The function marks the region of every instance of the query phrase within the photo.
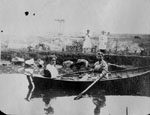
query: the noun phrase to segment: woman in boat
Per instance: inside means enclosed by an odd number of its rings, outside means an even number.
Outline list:
[[[100,77],[105,76],[105,78],[108,78],[108,65],[106,61],[104,59],[104,54],[101,52],[97,52],[96,57],[98,60],[94,65],[94,72],[99,73],[100,73],[99,76]]]
[[[89,70],[88,69],[89,62],[87,60],[83,59],[78,59],[76,63],[73,64],[69,67],[74,71],[72,72],[83,71]]]
[[[86,59],[78,59],[77,62],[78,63],[80,64],[80,68],[79,66],[80,71],[86,71],[88,69],[89,63]]]
[[[56,61],[57,57],[53,55],[51,56],[50,57],[47,61],[48,61],[48,65],[47,63],[46,68],[44,71],[44,76],[47,77],[53,78],[57,78],[58,74],[59,76],[58,71],[56,67]]]
[[[69,60],[67,60],[63,62],[63,66],[60,70],[61,72],[59,73],[70,73],[74,71],[69,67],[73,64],[73,61]]]
[[[43,68],[44,66],[44,61],[43,60],[39,58],[37,61],[37,67],[39,68]]]
[[[26,60],[25,63],[24,67],[25,69],[25,74],[30,75],[32,75],[33,74],[35,69],[36,69],[36,65],[34,59],[32,58],[33,59]]]

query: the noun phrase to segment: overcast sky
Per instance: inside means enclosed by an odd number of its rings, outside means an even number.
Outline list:
[[[149,16],[150,8],[150,0],[0,0],[0,27],[1,33],[5,34],[26,35],[46,34],[50,32],[58,32],[59,22],[54,19],[65,19],[64,26],[64,32],[66,33],[83,32],[87,29],[89,29],[93,32],[97,33],[103,30],[109,31],[111,33],[125,33],[150,34],[150,14]],[[27,10],[29,13],[26,17],[25,13]]]

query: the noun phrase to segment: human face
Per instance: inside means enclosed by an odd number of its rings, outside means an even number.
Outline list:
[[[76,70],[77,72],[77,67],[75,66],[74,65],[72,69],[74,73]]]
[[[89,31],[91,30],[87,30],[87,33],[91,32]]]
[[[98,53],[97,52],[96,57],[98,60],[102,60],[103,59],[103,55]]]
[[[80,68],[80,71],[85,71],[86,69],[86,67],[82,65]]]
[[[54,57],[51,61],[51,65],[55,65],[56,63],[56,59]]]

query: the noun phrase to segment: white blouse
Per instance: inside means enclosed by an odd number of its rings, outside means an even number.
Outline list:
[[[46,66],[46,68],[51,74],[51,78],[57,78],[58,74],[59,76],[57,68],[53,65],[49,64]]]

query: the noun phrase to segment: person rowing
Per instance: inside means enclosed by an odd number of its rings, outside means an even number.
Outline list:
[[[94,65],[94,71],[92,72],[97,73],[99,74],[95,74],[98,76],[96,76],[97,78],[84,90],[73,99],[76,100],[77,100],[81,98],[83,94],[87,92],[92,86],[93,88],[93,84],[94,85],[99,81],[104,78],[104,77],[108,79],[108,66],[105,60],[104,61],[104,56],[102,52],[97,52],[96,55],[97,60],[98,60]],[[81,78],[81,81],[83,79],[84,82],[86,80],[83,78]],[[87,78],[90,76],[86,77]]]
[[[91,72],[94,72],[95,75],[94,76],[96,75],[96,77],[100,77],[100,78],[104,76],[104,77],[108,79],[108,65],[106,61],[104,59],[104,54],[102,52],[98,51],[96,54],[97,61],[95,63],[93,67],[93,69],[91,69]],[[89,78],[90,77],[92,76],[88,74],[85,74],[85,76],[83,76],[81,80],[85,80]]]
[[[106,76],[104,77],[108,79],[108,65],[106,61],[104,59],[104,54],[103,53],[99,51],[99,52],[96,53],[96,57],[98,61],[94,64],[94,72],[97,73],[101,73],[97,75],[99,76],[98,77]]]

